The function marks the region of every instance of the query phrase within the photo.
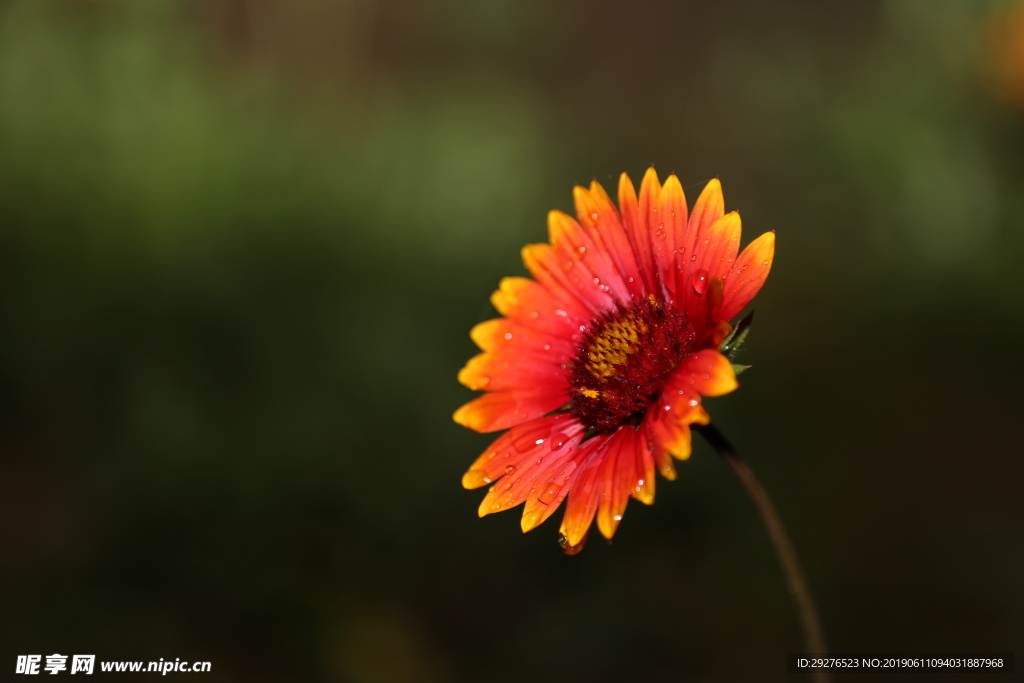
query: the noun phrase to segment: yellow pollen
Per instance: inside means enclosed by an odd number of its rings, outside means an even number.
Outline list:
[[[587,388],[581,389],[581,393],[585,396],[592,399],[597,398],[601,395],[599,391]]]
[[[592,376],[603,382],[614,376],[625,366],[630,355],[638,350],[640,336],[649,330],[648,324],[641,316],[631,313],[621,318],[605,323],[586,349],[587,361],[584,366]],[[594,398],[585,392],[593,390],[584,390],[584,395]]]

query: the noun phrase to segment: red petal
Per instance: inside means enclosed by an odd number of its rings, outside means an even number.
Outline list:
[[[524,264],[536,280],[553,292],[565,292],[576,300],[588,311],[596,314],[615,309],[614,300],[609,293],[601,290],[593,281],[593,276],[585,266],[577,267],[577,261],[559,254],[550,244],[528,244],[522,249],[522,256]]]
[[[600,184],[593,180],[589,190],[577,186],[574,190],[574,200],[580,223],[595,242],[596,246],[608,254],[627,289],[631,298],[635,300],[643,299],[646,293],[634,255],[618,212]]]
[[[539,449],[561,450],[567,447],[572,439],[579,436],[582,428],[579,422],[569,414],[559,414],[539,418],[513,428],[499,437],[476,460],[463,477],[464,488],[476,488],[494,482],[509,473],[509,467],[522,470],[525,461],[535,457],[535,452]]]
[[[556,508],[565,496],[572,473],[577,465],[578,445],[583,436],[582,426],[571,419],[555,420],[558,416],[549,416],[532,425],[524,425],[506,440],[500,439],[495,445],[501,444],[501,449],[493,448],[485,454],[489,459],[493,451],[497,453],[486,467],[496,462],[499,467],[506,462],[500,479],[491,487],[481,503],[478,512],[482,516],[514,507],[530,498],[543,498],[549,506]],[[558,485],[547,497],[552,485]],[[524,517],[524,526],[529,521]]]
[[[571,280],[579,278],[583,290],[595,290],[611,296],[617,303],[626,304],[629,300],[629,295],[623,279],[603,244],[598,245],[579,224],[569,216],[560,211],[551,211],[548,215],[549,238],[552,246],[565,264],[571,260],[574,264],[568,274]],[[602,301],[595,298],[595,303]]]

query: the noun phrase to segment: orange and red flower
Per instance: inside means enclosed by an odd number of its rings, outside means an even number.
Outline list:
[[[521,527],[525,533],[542,523],[568,498],[559,541],[567,553],[578,552],[595,517],[601,534],[613,537],[630,496],[648,505],[654,501],[654,469],[671,481],[677,476],[671,458],[688,459],[691,445],[690,425],[710,423],[700,397],[723,395],[738,386],[730,360],[717,350],[732,328],[728,322],[760,291],[774,256],[774,232],[765,233],[739,253],[741,226],[738,212],[725,213],[720,183],[713,179],[704,189],[689,216],[682,186],[673,174],[662,187],[653,168],[646,171],[638,196],[625,173],[620,178],[618,211],[598,182],[573,189],[578,221],[556,210],[548,215],[550,244],[526,245],[521,255],[533,278],[505,277],[490,300],[503,317],[474,326],[470,336],[483,352],[470,360],[457,376],[462,385],[487,392],[454,412],[455,421],[478,432],[506,431],[477,459],[461,480],[467,489],[491,485],[479,509],[480,516],[525,504]]]

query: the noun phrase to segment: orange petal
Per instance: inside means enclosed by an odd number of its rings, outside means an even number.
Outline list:
[[[689,219],[689,226],[687,232],[698,245],[704,237],[704,232],[720,218],[724,215],[724,199],[720,181],[714,177],[705,187],[695,204]],[[701,258],[698,252],[698,261]]]
[[[609,539],[613,537],[622,518],[632,490],[639,477],[635,467],[637,458],[637,430],[625,426],[612,435],[612,441],[604,456],[604,465],[599,476],[599,485],[601,493],[597,514],[598,529],[605,538]]]
[[[540,417],[564,405],[568,400],[563,386],[562,387],[555,389],[548,388],[532,390],[519,389],[490,392],[460,407],[453,415],[454,422],[479,432],[491,432],[509,428]]]
[[[593,180],[589,190],[581,187],[574,188],[574,202],[580,223],[592,238],[599,249],[603,249],[609,256],[632,299],[639,300],[644,298],[645,292],[637,264],[618,212],[600,184]]]
[[[644,232],[650,251],[650,257],[654,266],[652,275],[654,282],[651,292],[660,297],[665,284],[662,279],[661,262],[664,250],[659,250],[659,246],[655,228],[658,224],[659,197],[662,189],[656,173],[653,167],[647,170],[641,182],[638,207],[639,224],[636,230]]]
[[[556,210],[548,213],[549,238],[552,246],[563,261],[574,263],[571,270],[566,271],[572,281],[578,278],[584,291],[593,290],[609,295],[618,303],[625,304],[629,301],[628,291],[620,274],[603,243],[597,244],[580,224],[564,213]],[[594,301],[600,303],[603,299]]]
[[[623,225],[627,238],[631,244],[644,287],[644,291],[654,294],[656,267],[654,263],[646,220],[640,217],[637,197],[633,184],[624,172],[620,177],[618,196]]]
[[[479,354],[470,359],[458,374],[458,381],[465,386],[474,390],[500,391],[505,389],[550,387],[554,389],[565,388],[567,371],[565,363],[558,362],[556,357],[542,361],[533,356],[504,352],[492,352]]]
[[[524,264],[536,280],[553,292],[565,292],[581,304],[584,308],[592,313],[601,313],[615,308],[614,299],[593,282],[593,276],[585,266],[577,268],[577,261],[559,254],[550,244],[528,244],[521,251]]]
[[[700,395],[694,387],[696,380],[689,372],[682,372],[677,368],[664,386],[658,400],[651,408],[643,423],[649,438],[655,445],[655,455],[658,455],[658,446],[679,459],[687,459],[691,453],[690,423],[707,424],[710,420],[700,401]]]
[[[568,484],[577,465],[574,457],[583,434],[581,429],[577,429],[571,436],[564,436],[560,439],[536,439],[520,450],[521,457],[515,466],[506,466],[505,473],[488,491],[481,503],[477,513],[481,516],[512,508],[529,499],[539,499],[555,509],[564,499]],[[526,527],[532,522],[540,523],[540,515],[535,505],[530,514],[538,520],[524,518],[523,523]],[[559,448],[552,448],[555,441],[564,444]],[[535,433],[548,433],[544,429],[538,428]],[[516,451],[514,439],[512,449]],[[550,429],[551,425],[541,426]]]
[[[491,295],[491,302],[499,313],[524,325],[545,333],[561,337],[569,337],[578,326],[579,322],[589,322],[591,315],[571,297],[556,298],[551,292],[534,280],[521,277],[505,277],[500,281],[499,288]]]
[[[576,470],[576,476],[566,506],[566,511],[559,531],[565,538],[567,547],[578,547],[584,540],[597,511],[599,491],[596,484],[602,467],[602,457],[607,448],[609,439],[607,436],[596,436],[584,443],[582,448],[588,448],[589,452]]]
[[[582,430],[580,423],[570,415],[562,413],[539,418],[513,428],[503,434],[496,440],[476,459],[463,478],[464,488],[476,488],[493,482],[517,469],[522,469],[525,461],[536,458],[535,453],[538,449],[560,450],[569,445],[572,438],[579,435]]]
[[[775,248],[775,232],[769,232],[762,235],[748,245],[737,257],[733,271],[725,280],[722,313],[723,320],[730,320],[740,312],[758,292],[766,280],[773,261]]]
[[[676,297],[678,274],[685,264],[676,245],[684,241],[687,228],[687,216],[686,199],[681,185],[676,175],[670,175],[659,192],[657,206],[650,214],[651,243],[660,276],[671,299]]]
[[[694,262],[695,272],[703,273],[709,278],[720,278],[725,280],[733,268],[738,251],[741,233],[741,221],[739,212],[733,211],[716,220],[703,234],[703,238],[698,246],[698,252],[702,252],[701,256]]]
[[[644,504],[648,505],[653,504],[655,491],[655,464],[652,449],[643,429],[637,431],[636,463],[635,468],[638,478],[632,488],[631,493],[632,497]]]
[[[541,359],[550,359],[554,362],[566,362],[575,355],[575,342],[571,339],[541,332],[510,319],[499,318],[482,322],[473,327],[470,332],[470,337],[481,350],[503,352],[518,355],[527,355]]]
[[[738,383],[730,361],[724,355],[713,349],[705,349],[689,356],[683,360],[666,383],[665,390],[695,391],[704,396],[721,396],[738,388]]]
[[[652,439],[650,429],[644,424],[643,429],[651,451],[653,459],[660,474],[669,481],[676,481],[677,475],[671,454],[668,450]]]

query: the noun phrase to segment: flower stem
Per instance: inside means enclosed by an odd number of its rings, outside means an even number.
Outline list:
[[[827,651],[822,626],[807,581],[794,547],[768,494],[751,469],[724,435],[712,424],[702,426],[694,425],[737,476],[755,505],[765,525],[782,567],[801,622],[805,652],[826,655]],[[830,677],[827,669],[812,670],[813,680],[819,683],[828,683]]]

